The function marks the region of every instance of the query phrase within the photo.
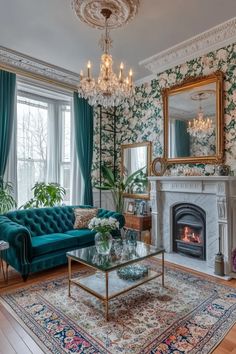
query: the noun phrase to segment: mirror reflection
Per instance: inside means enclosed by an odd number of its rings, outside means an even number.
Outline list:
[[[149,197],[149,184],[147,178],[148,175],[150,175],[151,143],[149,142],[144,142],[142,143],[122,145],[122,165],[121,167],[122,171],[122,175],[125,182],[128,178],[132,180],[131,181],[128,186],[124,194],[125,196],[133,198],[141,198],[145,199]]]
[[[182,83],[163,90],[164,129],[164,158],[167,163],[221,163],[224,159],[223,117],[223,74],[220,70],[210,75],[201,77],[192,78],[188,78]]]
[[[212,156],[216,154],[216,102],[216,83],[212,83],[210,84],[194,88],[175,94],[169,96],[169,142],[168,158],[204,156]]]

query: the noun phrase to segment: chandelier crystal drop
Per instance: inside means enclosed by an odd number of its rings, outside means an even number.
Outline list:
[[[192,120],[188,120],[188,126],[187,131],[192,137],[200,139],[204,139],[210,136],[211,136],[214,131],[214,127],[212,125],[212,119],[208,118],[204,118],[204,114],[203,110],[201,106],[201,102],[202,98],[200,93],[198,98],[200,103],[198,112],[197,117]]]
[[[112,41],[109,34],[108,27],[108,21],[112,13],[109,9],[102,9],[101,13],[104,17],[105,21],[105,34],[101,36],[100,45],[103,51],[100,64],[100,72],[97,80],[91,76],[91,62],[89,61],[87,65],[87,75],[84,77],[82,70],[80,73],[80,81],[78,89],[78,93],[80,97],[87,99],[89,104],[93,106],[100,105],[106,108],[118,106],[124,102],[124,100],[132,97],[134,92],[133,77],[133,71],[130,69],[128,77],[125,77],[124,72],[124,66],[122,62],[120,65],[119,75],[113,72],[113,62],[111,54],[109,52],[112,45]]]

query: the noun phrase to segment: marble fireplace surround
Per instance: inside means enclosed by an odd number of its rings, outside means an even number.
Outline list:
[[[209,274],[214,274],[214,260],[215,256],[218,251],[219,236],[221,240],[221,250],[224,255],[225,267],[225,276],[235,276],[232,272],[232,262],[231,255],[232,251],[236,246],[236,177],[220,176],[164,176],[156,177],[153,176],[149,178],[151,185],[151,193],[150,195],[152,207],[152,244],[164,247],[167,255],[167,260],[171,260],[173,256],[174,263],[186,266],[193,269]],[[199,260],[173,253],[172,241],[172,209],[174,205],[182,202],[195,204],[203,209],[206,214],[206,261]]]

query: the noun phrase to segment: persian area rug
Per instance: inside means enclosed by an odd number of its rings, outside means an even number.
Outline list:
[[[186,354],[206,354],[212,352],[236,321],[236,290],[225,286],[218,285],[187,273],[167,268],[165,275],[166,289],[162,290],[159,278],[149,282],[118,297],[110,302],[110,321],[106,322],[104,318],[104,306],[99,300],[85,292],[76,286],[72,284],[72,298],[68,297],[68,284],[65,276],[50,282],[45,282],[2,295],[1,300],[30,331],[39,344],[43,345],[46,353],[59,354],[63,353],[104,354],[148,354]],[[148,263],[151,268],[159,268],[159,263],[154,259]],[[77,275],[84,275],[88,272],[84,267]]]

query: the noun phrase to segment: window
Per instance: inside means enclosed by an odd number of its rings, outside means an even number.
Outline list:
[[[17,98],[17,164],[18,186],[18,206],[22,205],[32,197],[32,187],[37,182],[56,182],[61,184],[66,189],[65,204],[70,202],[71,141],[71,111],[70,100],[62,100],[49,98],[23,91],[19,91]]]
[[[70,202],[70,188],[71,166],[71,110],[69,105],[62,105],[61,108],[61,125],[62,129],[61,130],[62,134],[61,139],[61,149],[60,172],[60,184],[64,187],[66,191],[66,195],[64,201],[66,204]]]

